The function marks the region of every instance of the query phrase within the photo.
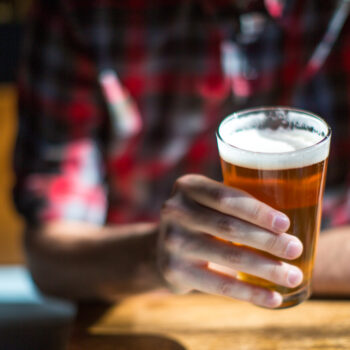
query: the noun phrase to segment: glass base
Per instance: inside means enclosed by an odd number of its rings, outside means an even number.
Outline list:
[[[283,300],[282,304],[278,307],[275,309],[283,309],[295,306],[301,303],[309,298],[311,294],[311,290],[310,285],[308,285],[303,287],[303,288],[288,294],[283,294]]]

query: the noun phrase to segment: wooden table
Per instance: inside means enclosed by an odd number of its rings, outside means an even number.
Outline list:
[[[310,301],[291,309],[274,311],[266,310],[241,302],[199,294],[177,296],[151,294],[126,299],[111,307],[88,305],[81,307],[68,350],[205,350],[257,350],[350,349],[350,301]],[[0,263],[19,263],[23,259],[20,247],[22,223],[15,214],[9,195],[13,180],[10,168],[14,137],[16,128],[16,106],[17,96],[15,86],[3,84],[0,88],[0,124],[1,128],[0,151],[0,221],[2,229],[0,231]]]
[[[350,349],[350,301],[312,300],[290,309],[272,311],[253,306],[247,303],[229,300],[224,298],[199,294],[180,296],[174,296],[163,294],[151,294],[129,298],[109,308],[87,306],[81,307],[69,350],[154,350],[269,350],[273,349],[284,350],[323,349]]]

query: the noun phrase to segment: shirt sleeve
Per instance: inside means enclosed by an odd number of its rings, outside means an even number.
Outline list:
[[[83,221],[101,224],[105,221],[106,207],[106,189],[104,183],[103,153],[105,138],[103,134],[106,120],[106,111],[96,79],[96,69],[92,55],[71,29],[56,1],[48,2],[41,1],[37,3],[32,12],[32,21],[28,29],[19,76],[19,126],[14,158],[16,181],[14,188],[14,200],[18,210],[25,218],[30,226],[53,220],[66,220]]]

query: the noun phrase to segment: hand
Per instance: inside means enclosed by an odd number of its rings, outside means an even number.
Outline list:
[[[158,260],[160,269],[165,279],[177,292],[184,293],[194,290],[217,294],[248,301],[261,306],[274,308],[281,304],[282,296],[276,292],[238,280],[232,273],[223,273],[209,267],[213,263],[222,266],[230,271],[240,271],[260,277],[286,287],[295,287],[301,283],[303,278],[301,270],[295,266],[278,260],[277,257],[291,260],[301,255],[303,247],[299,239],[285,232],[290,224],[287,216],[252,197],[247,193],[199,175],[186,175],[177,180],[171,198],[165,202],[161,215]],[[264,256],[250,249],[249,246],[276,256],[276,260]],[[244,245],[234,245],[232,242]]]

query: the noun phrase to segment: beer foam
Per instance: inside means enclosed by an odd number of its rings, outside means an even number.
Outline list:
[[[225,161],[236,165],[250,168],[269,169],[288,169],[302,167],[314,164],[324,160],[328,157],[330,140],[321,134],[307,130],[301,129],[285,129],[281,127],[276,130],[266,129],[250,129],[238,131],[230,129],[229,124],[219,128],[218,146],[220,155]],[[327,134],[328,128],[322,131]]]
[[[293,130],[293,131],[281,129],[276,132],[268,129],[260,130],[252,129],[234,133],[227,141],[229,144],[238,148],[253,152],[274,153],[278,153],[291,152],[308,147],[321,141],[322,137],[320,135],[303,130]]]

